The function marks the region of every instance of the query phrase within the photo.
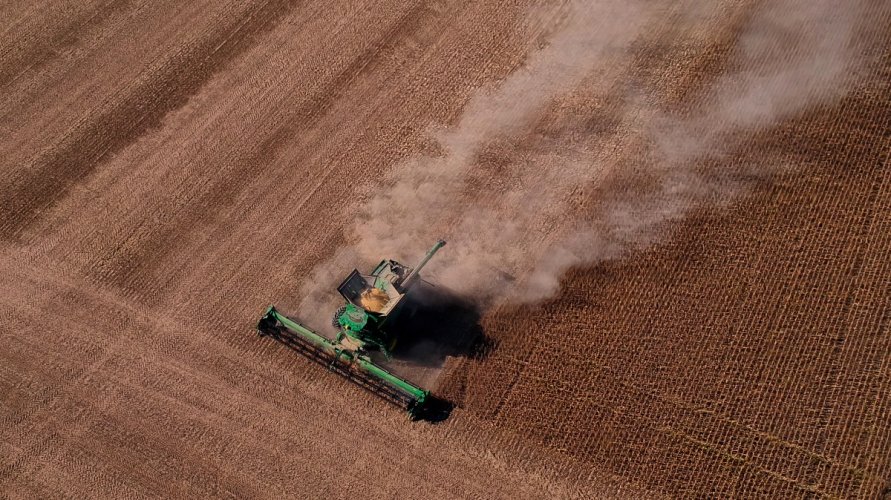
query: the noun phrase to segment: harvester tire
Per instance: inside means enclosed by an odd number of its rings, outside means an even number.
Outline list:
[[[332,319],[332,326],[336,329],[340,330],[341,326],[339,322],[339,317],[345,312],[346,308],[346,306],[340,306],[335,312]]]

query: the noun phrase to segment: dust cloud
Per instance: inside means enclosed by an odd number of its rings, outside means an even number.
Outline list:
[[[640,160],[649,181],[657,183],[657,188],[645,194],[603,191],[603,208],[593,221],[577,221],[576,232],[552,247],[541,258],[526,286],[515,298],[529,302],[545,299],[558,291],[560,278],[569,268],[618,257],[630,250],[644,248],[663,238],[665,223],[682,217],[700,203],[723,203],[747,189],[747,180],[769,178],[785,166],[776,164],[753,165],[743,172],[717,171],[704,160],[725,154],[752,134],[769,128],[808,109],[840,98],[858,82],[858,71],[865,61],[858,59],[856,34],[872,28],[867,18],[869,2],[855,1],[842,4],[829,0],[806,2],[785,0],[767,3],[754,12],[738,39],[732,70],[717,79],[700,106],[689,117],[677,118],[639,106],[625,110],[626,115],[647,117],[644,138],[648,140],[648,155]],[[644,175],[632,171],[619,173],[626,183]],[[708,5],[691,3],[689,13],[707,11]]]
[[[756,4],[704,1],[608,1],[570,2],[554,10],[532,12],[533,22],[555,24],[545,46],[531,53],[524,64],[494,88],[482,89],[466,106],[463,114],[452,127],[434,133],[442,154],[412,158],[394,167],[391,183],[381,189],[360,210],[358,220],[347,235],[348,245],[316,268],[301,293],[303,314],[316,311],[345,272],[360,263],[391,257],[412,265],[440,236],[449,241],[424,274],[484,305],[501,301],[533,303],[555,295],[567,269],[617,258],[665,239],[665,226],[703,203],[723,203],[747,189],[746,178],[771,176],[780,165],[758,165],[741,177],[738,172],[722,172],[709,161],[737,148],[746,137],[811,108],[842,97],[857,81],[858,56],[856,38],[869,24],[869,1],[785,0]],[[744,19],[724,73],[709,83],[682,115],[663,110],[649,97],[660,89],[627,86],[634,52],[647,44],[648,28],[661,24],[667,14],[675,18],[679,36],[707,23],[709,16],[736,15]],[[609,123],[607,132],[567,126],[552,133],[536,132],[546,119],[561,125],[561,115],[579,116],[571,106],[578,91],[605,101],[621,101],[601,119]],[[502,165],[496,171],[482,158],[494,150]]]

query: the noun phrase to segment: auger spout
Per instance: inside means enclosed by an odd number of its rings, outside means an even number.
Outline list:
[[[407,290],[418,276],[420,271],[429,261],[439,249],[443,247],[446,243],[444,240],[440,239],[436,243],[413,269],[407,277],[402,281],[401,286],[402,290]]]

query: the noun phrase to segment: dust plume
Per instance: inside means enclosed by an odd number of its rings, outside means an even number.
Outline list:
[[[424,246],[435,242],[437,231],[446,231],[450,222],[475,213],[472,199],[467,199],[467,178],[477,166],[475,157],[486,144],[494,140],[524,134],[531,123],[554,98],[573,89],[594,69],[608,59],[613,59],[631,43],[645,18],[640,7],[620,1],[611,0],[584,7],[582,2],[570,4],[564,24],[553,35],[548,45],[530,56],[525,65],[514,72],[496,89],[486,89],[468,103],[462,116],[454,127],[436,135],[443,152],[442,156],[414,158],[398,166],[393,172],[394,184],[372,199],[364,209],[355,228],[356,246],[360,254],[371,259],[381,255],[399,255],[406,251],[423,252]],[[448,249],[452,254],[467,238],[455,232],[454,244]]]
[[[700,204],[727,200],[746,189],[745,180],[705,165],[705,160],[733,151],[747,137],[806,110],[842,97],[856,81],[856,69],[862,64],[855,36],[869,25],[869,0],[844,2],[783,0],[764,4],[611,0],[567,3],[540,22],[558,19],[547,43],[495,88],[484,89],[469,102],[457,123],[435,135],[442,154],[412,158],[394,167],[391,182],[368,201],[346,239],[350,245],[316,268],[304,291],[303,313],[315,310],[333,281],[328,278],[360,263],[390,257],[411,264],[440,236],[450,242],[425,271],[438,282],[483,304],[501,301],[536,302],[558,293],[561,278],[569,268],[616,258],[661,240],[667,223],[680,218]],[[654,43],[651,34],[666,23],[675,23],[681,38],[712,16],[737,15],[746,18],[723,74],[711,82],[681,117],[660,109],[654,88],[631,88],[635,52]],[[562,115],[578,117],[572,96],[578,92],[603,101],[621,101],[602,119],[612,124],[599,131],[571,126],[573,119],[561,120]],[[546,120],[569,125],[550,134],[537,131]],[[769,176],[779,165],[752,166],[752,176]],[[481,157],[495,151],[497,171]]]
[[[837,100],[853,88],[858,79],[858,71],[865,62],[858,53],[857,34],[877,28],[869,23],[870,1],[853,1],[842,4],[829,0],[803,2],[785,0],[766,3],[753,14],[739,38],[732,71],[726,73],[715,81],[701,106],[687,117],[677,118],[640,107],[626,110],[626,115],[647,117],[644,136],[649,145],[647,157],[641,161],[649,178],[658,187],[645,194],[603,191],[603,208],[592,221],[577,221],[576,231],[542,256],[526,286],[515,297],[523,301],[535,301],[549,297],[558,291],[560,278],[569,268],[618,257],[631,249],[644,248],[660,240],[666,223],[682,217],[694,207],[704,202],[725,203],[748,187],[744,178],[768,178],[784,167],[779,164],[751,165],[740,180],[737,172],[723,172],[707,165],[706,160],[723,155],[744,142],[746,138],[811,108]],[[626,181],[643,175],[632,171],[617,173]]]

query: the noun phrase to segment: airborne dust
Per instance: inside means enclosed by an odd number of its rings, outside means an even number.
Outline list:
[[[747,138],[811,108],[836,101],[856,85],[859,71],[867,62],[860,59],[859,34],[876,28],[865,15],[869,1],[785,0],[755,4],[737,2],[730,8],[712,0],[687,2],[606,0],[595,2],[572,2],[555,9],[530,12],[530,24],[553,25],[542,47],[530,53],[522,66],[493,88],[480,89],[453,126],[433,132],[442,154],[410,158],[394,167],[388,184],[379,187],[346,235],[347,245],[316,267],[301,292],[301,314],[306,318],[319,311],[345,270],[384,258],[396,258],[411,266],[440,236],[450,243],[427,267],[425,275],[484,306],[497,302],[536,302],[555,295],[567,269],[617,258],[665,239],[668,225],[702,204],[724,203],[748,189],[753,179],[768,179],[783,168],[782,163],[747,166],[744,172],[721,170],[720,156],[733,151]],[[658,84],[635,77],[630,69],[635,51],[648,46],[648,31],[671,16],[680,43],[707,36],[712,20],[729,12],[738,18],[739,25],[724,72],[681,106],[663,110],[653,97],[662,91]],[[501,179],[480,183],[480,175],[496,163]]]

